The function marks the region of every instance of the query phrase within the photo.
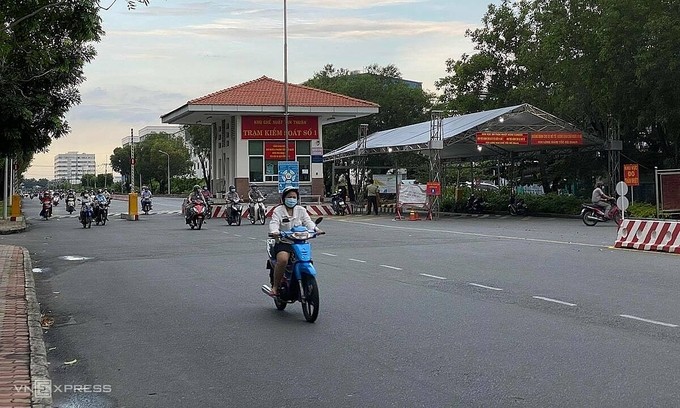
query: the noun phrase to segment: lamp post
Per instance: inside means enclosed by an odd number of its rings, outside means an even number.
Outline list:
[[[170,195],[170,163],[169,154],[161,150],[157,150],[161,153],[166,155],[167,157],[167,164],[168,180],[167,185],[168,183],[168,195]]]

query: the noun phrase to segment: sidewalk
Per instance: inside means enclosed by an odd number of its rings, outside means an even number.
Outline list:
[[[0,245],[0,407],[50,407],[52,403],[46,352],[42,335],[40,308],[36,298],[35,285],[32,273],[32,264],[28,250],[20,246]],[[12,222],[0,220],[0,234],[24,231],[26,227],[25,222]]]

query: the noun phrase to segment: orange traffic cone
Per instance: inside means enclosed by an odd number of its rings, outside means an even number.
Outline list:
[[[413,221],[418,220],[418,216],[414,210],[412,208],[409,215],[409,220]]]

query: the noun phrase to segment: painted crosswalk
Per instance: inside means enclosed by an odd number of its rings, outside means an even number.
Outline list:
[[[178,215],[182,212],[178,210],[171,211],[152,211],[148,214],[140,213],[139,216],[141,217],[159,215]],[[76,219],[80,216],[76,213],[71,214],[56,214],[51,217],[53,219],[63,219],[74,218]],[[109,219],[120,218],[122,213],[109,213]],[[25,218],[28,220],[42,220],[42,217],[38,215],[34,216],[29,216]]]

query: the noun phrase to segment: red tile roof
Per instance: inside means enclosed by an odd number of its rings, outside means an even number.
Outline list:
[[[201,105],[252,106],[284,106],[284,82],[263,76],[255,80],[247,82],[189,101],[188,104]],[[288,88],[288,94],[289,106],[328,107],[380,107],[375,103],[366,101],[327,91],[289,83]]]

